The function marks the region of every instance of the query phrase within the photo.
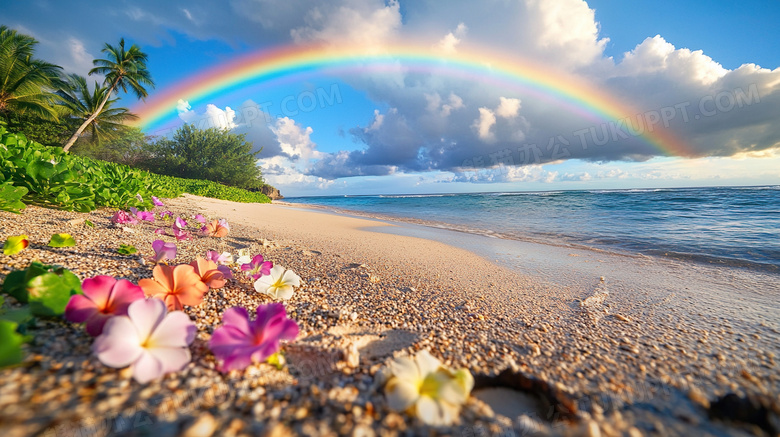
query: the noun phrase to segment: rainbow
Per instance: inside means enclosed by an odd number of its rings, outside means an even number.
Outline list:
[[[557,72],[528,60],[492,54],[487,50],[459,50],[455,53],[436,53],[429,48],[410,45],[384,46],[380,52],[363,50],[353,47],[335,49],[331,47],[290,45],[255,52],[192,76],[158,93],[132,109],[139,117],[135,124],[145,130],[175,117],[178,99],[194,102],[203,101],[229,89],[233,90],[261,83],[268,85],[322,75],[366,74],[398,71],[431,73],[442,76],[469,80],[521,92],[521,97],[532,96],[552,103],[596,123],[613,122],[637,117],[641,112],[618,100],[608,92],[575,77]],[[665,154],[673,156],[693,156],[686,144],[662,126],[654,126],[653,130],[645,129],[641,136],[645,141]]]

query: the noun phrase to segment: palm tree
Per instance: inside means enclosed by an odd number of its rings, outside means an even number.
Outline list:
[[[32,37],[21,34],[4,26],[0,26],[0,115],[8,121],[11,113],[32,115],[49,120],[56,120],[56,114],[52,104],[54,94],[50,91],[60,83],[59,78],[61,67],[33,58],[34,47],[38,42]]]
[[[68,151],[85,129],[100,115],[113,92],[117,93],[120,89],[127,94],[129,88],[138,98],[143,100],[148,94],[143,85],[154,87],[154,83],[146,66],[147,55],[141,51],[139,47],[134,44],[126,51],[124,39],[120,39],[119,47],[106,44],[102,52],[107,54],[107,59],[99,59],[93,60],[94,68],[90,70],[89,74],[101,74],[105,76],[104,84],[110,84],[102,100],[94,111],[81,125],[65,145],[63,149]]]
[[[88,87],[86,78],[79,75],[73,74],[68,76],[64,87],[57,92],[61,104],[60,111],[62,116],[76,120],[81,124],[87,122],[92,142],[99,145],[103,141],[116,139],[126,127],[122,122],[138,119],[136,115],[121,107],[112,107],[119,99],[106,99],[111,95],[108,88],[100,86],[96,81],[92,92]],[[97,110],[102,104],[102,110]]]

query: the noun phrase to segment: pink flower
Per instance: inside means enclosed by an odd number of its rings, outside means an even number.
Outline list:
[[[157,228],[154,232],[157,234],[161,235],[165,235],[168,233],[162,228]]]
[[[86,322],[86,332],[93,337],[100,335],[108,319],[116,315],[126,315],[128,306],[135,301],[144,298],[144,292],[140,287],[125,279],[116,279],[110,276],[100,275],[93,278],[87,278],[82,283],[83,295],[75,295],[71,297],[65,309],[64,317],[71,322],[80,323]]]
[[[136,215],[138,219],[146,221],[153,222],[155,221],[154,213],[149,211],[137,211]]]
[[[167,259],[172,260],[176,257],[177,249],[175,243],[167,243],[162,240],[156,240],[152,243],[152,247],[155,252],[154,256],[149,258],[150,261],[157,263]]]
[[[155,206],[164,206],[164,204],[155,196],[151,196],[152,201]]]
[[[121,368],[131,365],[134,379],[140,383],[145,383],[158,378],[167,373],[180,370],[190,361],[191,357],[188,347],[194,339],[197,329],[185,313],[178,311],[167,313],[165,304],[158,299],[141,300],[134,301],[128,308],[126,316],[113,317],[105,324],[103,332],[94,342],[93,351],[104,365],[116,368]]]
[[[221,254],[216,251],[207,251],[205,258],[218,264],[223,265],[228,265],[233,263],[233,256],[228,252],[224,252]]]
[[[225,265],[217,265],[217,270],[222,273],[225,279],[233,279],[233,273],[229,267]]]
[[[241,264],[241,270],[245,272],[246,275],[251,277],[253,280],[257,280],[262,276],[270,274],[273,263],[269,261],[264,262],[264,259],[262,255],[256,255],[249,264]]]
[[[172,226],[173,234],[177,240],[181,240],[190,239],[190,234],[183,229],[186,228],[187,224],[184,220],[179,217],[177,217]]]
[[[202,224],[205,224],[207,220],[206,219],[204,216],[200,214],[196,214],[193,218]]]
[[[186,228],[188,225],[188,224],[185,220],[180,217],[177,217],[174,222],[174,226],[179,228],[182,229]]]
[[[160,212],[160,218],[163,219],[169,218],[173,218],[173,213],[170,211],[166,211],[168,210]]]
[[[277,303],[258,306],[255,320],[250,321],[247,309],[240,307],[234,307],[225,311],[222,319],[223,325],[215,330],[209,343],[209,348],[218,360],[220,370],[224,372],[243,369],[253,363],[263,362],[270,356],[279,350],[279,340],[293,340],[297,337],[299,330],[297,323],[287,317],[284,305]]]
[[[138,223],[137,219],[133,216],[124,211],[120,210],[113,215],[111,219],[110,219],[112,223],[121,224],[136,224]]]

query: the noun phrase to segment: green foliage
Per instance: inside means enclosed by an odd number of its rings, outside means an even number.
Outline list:
[[[24,337],[17,332],[18,323],[0,319],[0,368],[11,366],[21,363],[23,359],[23,353],[21,346],[24,342]]]
[[[25,204],[21,200],[29,191],[23,187],[16,187],[12,185],[12,182],[8,181],[0,184],[0,210],[18,213],[25,208]]]
[[[80,156],[127,165],[133,167],[139,167],[139,164],[150,159],[150,154],[148,148],[152,137],[146,135],[137,127],[126,126],[118,137],[104,141],[100,144],[93,143],[88,141],[78,141],[71,150],[71,152]]]
[[[203,130],[185,123],[174,135],[172,139],[161,139],[151,146],[152,160],[146,164],[147,168],[156,173],[192,179],[204,179],[246,189],[263,187],[260,169],[256,164],[256,156],[259,152],[252,152],[253,144],[245,141],[245,135],[233,134],[226,130],[212,128]]]
[[[56,248],[63,247],[71,247],[76,245],[76,241],[70,234],[64,233],[56,233],[58,234],[53,234],[48,245],[48,246]]]
[[[48,147],[60,147],[65,142],[76,127],[67,122],[68,120],[55,121],[47,120],[36,116],[17,113],[10,114],[7,130],[23,134],[28,140],[36,142]]]
[[[120,246],[117,250],[118,253],[122,255],[132,255],[137,253],[139,251],[134,246],[125,244],[120,244]]]
[[[55,316],[62,315],[69,300],[72,295],[81,293],[81,281],[71,272],[61,267],[46,265],[33,261],[27,269],[14,271],[8,274],[3,284],[4,292],[12,296],[22,303],[29,303],[32,314],[42,316]]]
[[[18,235],[16,236],[9,236],[6,240],[3,247],[3,254],[8,256],[13,255],[20,252],[26,248],[29,244],[28,235]]]
[[[258,192],[252,192],[239,188],[226,186],[215,182],[195,179],[186,179],[152,174],[162,184],[177,191],[189,193],[194,195],[245,203],[269,203],[272,201],[265,195]]]

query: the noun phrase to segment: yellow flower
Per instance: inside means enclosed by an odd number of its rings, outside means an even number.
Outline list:
[[[394,360],[389,364],[390,377],[385,386],[385,394],[390,408],[397,411],[404,411],[419,418],[426,424],[436,426],[450,425],[458,417],[461,405],[465,403],[474,384],[473,377],[467,369],[461,369],[455,372],[443,366],[440,361],[424,350],[418,353],[414,358],[406,357],[401,357]]]

